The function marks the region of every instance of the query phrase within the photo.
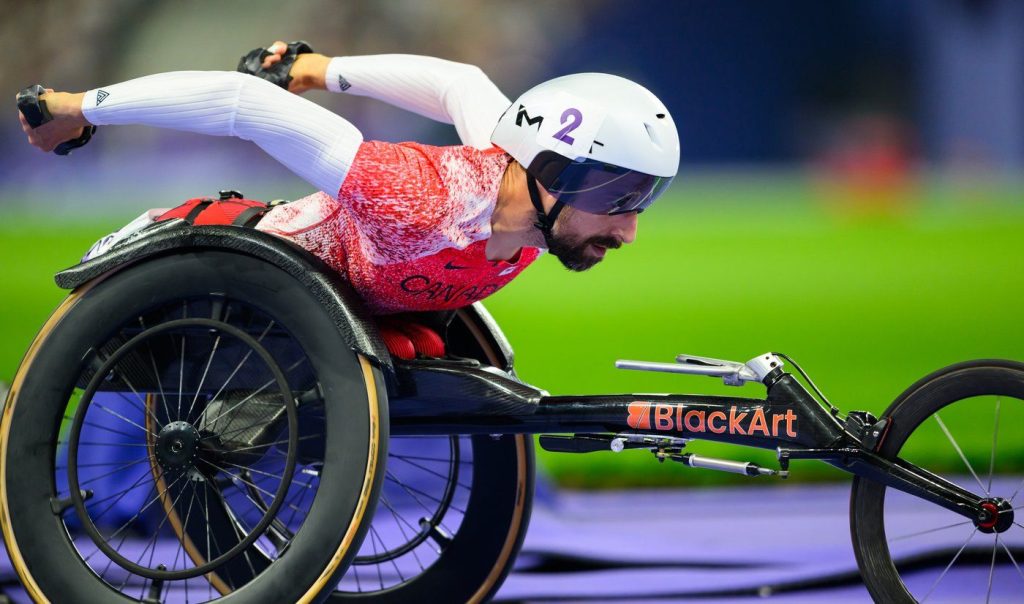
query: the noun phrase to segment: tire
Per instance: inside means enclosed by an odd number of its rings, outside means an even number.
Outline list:
[[[854,477],[851,495],[851,533],[859,570],[875,602],[908,603],[943,595],[959,602],[1009,601],[1018,599],[1024,579],[1017,567],[1024,562],[1024,526],[1019,519],[1004,532],[984,532],[971,519],[864,478]],[[923,378],[898,397],[884,414],[892,423],[878,453],[887,458],[901,457],[984,497],[1002,497],[1023,510],[1024,462],[1024,363],[983,359],[950,366]],[[977,437],[965,425],[985,428]],[[970,438],[977,440],[972,448],[962,446]],[[961,573],[960,579],[950,578],[950,573]],[[980,449],[985,455],[971,453]]]
[[[233,602],[306,602],[326,599],[357,552],[374,512],[382,482],[388,430],[387,401],[380,372],[348,348],[326,310],[290,275],[263,261],[232,252],[201,251],[159,257],[93,281],[72,293],[50,318],[29,349],[13,382],[0,425],[0,512],[4,539],[13,565],[30,596],[37,601],[173,601],[191,588],[191,599]],[[267,426],[265,439],[252,447],[261,460],[277,455],[286,469],[290,459],[296,471],[280,473],[281,493],[289,493],[304,467],[315,464],[320,474],[317,489],[306,510],[286,550],[276,552],[271,562],[226,580],[226,568],[274,545],[258,505],[247,510],[262,521],[250,523],[253,539],[245,543],[238,533],[239,554],[225,555],[225,563],[205,571],[200,547],[182,538],[165,570],[191,576],[164,580],[134,573],[100,550],[82,530],[98,507],[97,496],[73,496],[69,485],[88,464],[93,445],[76,433],[103,409],[103,402],[90,389],[118,389],[100,384],[107,363],[116,362],[107,377],[121,375],[127,384],[134,346],[147,337],[158,338],[181,333],[181,376],[185,376],[185,341],[192,337],[235,339],[265,353],[260,362],[281,370],[276,401],[267,408],[289,410],[277,424],[255,422],[246,426]],[[196,525],[172,497],[171,485],[158,492],[151,468],[141,464],[140,481],[151,480],[158,495],[132,518],[120,541],[137,529],[156,543],[160,535],[175,537],[171,524]],[[291,435],[302,423],[292,404],[303,392],[292,380],[309,381],[322,402],[322,435],[319,448],[297,444],[303,436],[279,441],[270,440],[278,427]],[[142,414],[136,421],[116,410],[110,413],[147,434],[139,446],[152,465],[159,436],[152,429],[168,419],[151,417],[150,408],[158,399],[154,389],[136,394]],[[217,432],[217,419],[209,411],[219,398],[203,373],[189,409],[182,417],[197,430]],[[243,474],[207,470],[203,487],[222,494]],[[203,504],[194,496],[190,505],[209,513],[210,533],[234,526],[217,516],[218,506]],[[232,309],[251,317],[270,317],[274,325],[257,338],[261,326],[236,324]],[[229,433],[222,430],[216,437],[218,455],[242,455],[245,447],[222,445]],[[282,364],[283,351],[300,355],[303,369],[296,372]],[[267,379],[257,368],[239,372],[238,382]],[[142,573],[163,573],[142,549]],[[159,352],[149,375],[159,377],[165,366]],[[272,512],[286,509],[289,500],[270,499]],[[211,376],[215,349],[213,345],[205,368]],[[109,537],[99,534],[116,551],[116,531]],[[206,309],[205,319],[194,319],[195,309]],[[206,450],[195,444],[195,456],[204,457]],[[204,481],[197,471],[184,480]],[[185,319],[169,312],[180,307]],[[67,473],[59,467],[67,457]]]

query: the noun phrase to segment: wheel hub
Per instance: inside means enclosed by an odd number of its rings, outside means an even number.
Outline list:
[[[988,533],[1001,533],[1006,531],[1013,525],[1014,519],[1014,511],[1012,505],[1006,499],[996,497],[983,500],[980,505],[981,510],[974,522],[977,527],[981,532]]]
[[[188,422],[179,421],[169,423],[162,428],[157,436],[154,447],[156,457],[160,465],[166,470],[181,470],[192,466],[199,449],[200,437],[198,430]]]

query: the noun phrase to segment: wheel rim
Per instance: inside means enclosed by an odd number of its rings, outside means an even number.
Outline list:
[[[351,567],[337,587],[338,591],[349,593],[369,593],[391,589],[413,580],[439,560],[457,534],[465,515],[472,487],[473,464],[472,439],[466,436],[410,437],[392,437],[390,442],[385,478],[378,508],[364,541]]]
[[[473,461],[471,436],[400,436],[391,438],[383,488],[377,510],[361,547],[348,571],[337,587],[337,591],[345,593],[370,594],[395,588],[414,580],[440,559],[457,534],[465,514],[472,487]]]
[[[322,440],[322,433],[300,435],[296,396],[316,409],[317,391],[293,392],[305,357],[283,366],[274,358],[284,354],[272,320],[239,303],[210,299],[183,303],[175,313],[166,308],[137,317],[138,327],[120,330],[81,377],[89,383],[71,397],[57,446],[55,473],[59,496],[55,502],[81,559],[112,588],[132,598],[199,601],[228,593],[254,578],[287,547],[287,542],[304,520],[304,509],[315,495],[317,485],[302,477],[315,461],[298,459],[304,441]],[[145,366],[138,359],[152,359],[151,381],[159,383],[165,358],[149,356],[157,340],[180,340],[179,384],[161,383],[158,388],[131,387],[118,408],[111,401],[122,372],[124,385]],[[129,519],[103,528],[104,516],[144,490],[148,491]],[[142,454],[127,462],[89,461],[97,450],[125,445]],[[233,535],[216,537],[211,505],[225,514]],[[101,491],[97,486],[126,477],[115,490]],[[206,349],[186,350],[203,339],[195,331],[205,332]],[[249,568],[245,573],[227,573],[228,563]],[[180,529],[207,523],[205,534]],[[228,353],[228,340],[235,342],[231,360],[217,358]],[[109,439],[134,442],[106,442],[95,439],[98,433]],[[262,388],[244,386],[258,379]],[[177,547],[167,548],[168,536]],[[203,361],[189,366],[192,357]]]
[[[383,524],[391,519],[401,535],[394,544],[385,544],[381,537],[382,527],[371,524],[370,532],[381,545],[381,550],[365,553],[361,550],[352,563],[362,566],[389,562],[411,552],[428,539],[434,539],[436,547],[442,547],[451,539],[454,532],[445,522],[449,511],[465,514],[465,510],[451,507],[457,491],[464,488],[467,493],[471,490],[471,485],[460,482],[460,473],[463,463],[471,466],[472,460],[461,461],[459,436],[452,436],[447,438],[412,441],[398,437],[393,440],[400,452],[409,442],[427,445],[405,453],[390,451],[385,481],[413,499],[428,515],[417,513],[419,526],[416,530],[399,508],[394,505],[386,493],[382,495],[382,503],[386,509],[380,522],[374,517],[374,523]],[[407,484],[410,478],[402,476],[402,470],[411,470],[406,466],[411,466],[413,474],[433,476],[440,479],[441,495],[424,492],[421,486]],[[447,439],[447,456],[430,457],[422,449],[440,449],[439,456],[443,451]],[[452,524],[452,519],[448,517],[447,524]]]
[[[910,429],[910,435],[891,452],[938,474],[977,495],[1007,502],[1000,520],[1008,521],[996,531],[988,522],[983,525],[937,506],[922,505],[919,499],[893,489],[884,489],[881,493],[885,547],[906,590],[918,602],[932,601],[944,594],[971,601],[989,601],[1018,596],[1024,583],[1024,486],[1024,400],[1009,395],[984,395],[947,401]],[[979,422],[992,426],[991,435],[978,436],[966,428]],[[982,456],[974,451],[988,451]]]

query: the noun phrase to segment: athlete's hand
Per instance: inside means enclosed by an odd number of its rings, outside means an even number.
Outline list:
[[[25,117],[19,112],[18,116],[22,129],[27,136],[29,143],[45,152],[52,152],[60,143],[75,139],[82,135],[84,128],[90,125],[81,113],[81,104],[84,93],[68,93],[56,92],[52,89],[46,89],[46,93],[39,97],[41,101],[45,101],[47,108],[52,116],[52,120],[34,129],[29,125]]]
[[[299,94],[312,89],[325,89],[325,76],[329,57],[316,53],[304,53],[296,56],[288,74],[291,78],[288,87],[288,91]],[[288,45],[285,41],[278,40],[266,48],[270,54],[264,58],[261,68],[265,70],[282,61],[288,49]]]
[[[287,43],[279,40],[267,47],[267,50],[270,54],[264,60],[261,66],[264,69],[268,69],[273,65],[281,61],[282,58],[287,49]]]

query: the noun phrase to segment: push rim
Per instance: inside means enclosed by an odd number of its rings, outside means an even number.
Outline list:
[[[342,593],[366,594],[393,589],[414,580],[440,560],[460,529],[465,515],[473,485],[474,464],[472,439],[467,436],[422,436],[392,437],[379,506],[356,558],[337,588]]]
[[[311,384],[309,359],[289,334],[272,318],[250,304],[216,294],[159,305],[123,323],[106,342],[91,351],[92,362],[83,370],[64,416],[65,425],[57,441],[55,474],[59,511],[78,556],[109,587],[130,597],[155,600],[169,588],[191,600],[204,591],[210,600],[240,588],[261,574],[288,547],[279,530],[290,526],[289,538],[302,526],[319,485],[303,478],[309,465],[323,462],[302,457],[308,441],[323,443],[322,420],[312,434],[298,427],[310,409],[324,409],[316,381]],[[160,439],[178,418],[176,399],[183,398],[181,413],[190,429],[201,432],[200,453],[190,467],[169,469],[159,454]],[[128,406],[119,409],[94,401],[113,380],[110,369],[120,364],[129,371],[149,367],[149,388],[122,386]],[[91,520],[130,499],[149,487],[148,498],[135,508],[123,533],[105,540]],[[205,334],[206,348],[188,344],[188,356],[172,367],[175,374],[160,385],[156,367],[169,361],[151,352],[161,344],[185,355],[185,341]],[[98,451],[115,447],[147,453],[128,463],[96,463],[90,458]],[[139,472],[111,495],[98,496],[94,481],[115,479],[119,472]],[[233,413],[237,409],[258,404],[276,409],[277,420],[265,422],[252,413]],[[260,442],[239,443],[256,425],[267,426]],[[132,443],[93,442],[97,434],[115,440],[135,436]],[[207,526],[202,530],[183,531],[182,523]],[[260,493],[263,506],[254,506],[252,493]],[[97,414],[119,425],[102,425]],[[195,367],[180,373],[181,367],[194,360]],[[212,413],[217,398],[223,403],[218,413]],[[171,537],[176,548],[158,537]],[[87,442],[83,426],[91,431]],[[69,518],[63,512],[75,508]]]
[[[174,320],[145,330],[117,349],[97,370],[79,401],[71,427],[67,473],[70,497],[83,528],[100,550],[110,559],[129,572],[154,580],[175,580],[192,578],[211,572],[255,543],[274,519],[288,493],[295,467],[298,432],[296,405],[283,372],[265,348],[248,334],[228,324],[211,319],[193,318]],[[196,497],[194,483],[209,482],[220,472],[231,474],[221,463],[235,465],[222,459],[204,446],[205,442],[229,435],[208,431],[265,388],[261,388],[242,401],[210,418],[204,414],[192,415],[207,376],[205,371],[194,397],[182,416],[182,393],[179,388],[178,404],[173,415],[162,388],[160,392],[168,418],[162,423],[154,414],[151,418],[159,432],[148,429],[97,402],[98,408],[145,432],[147,455],[156,457],[170,483],[108,537],[102,535],[86,508],[79,479],[78,453],[86,415],[93,404],[95,394],[105,383],[120,380],[132,390],[146,414],[153,414],[145,400],[119,368],[121,361],[148,340],[171,331],[204,328],[210,333],[222,333],[239,340],[260,358],[273,376],[266,385],[275,384],[287,417],[287,440],[252,446],[249,451],[234,449],[231,454],[258,455],[274,444],[287,444],[285,464],[273,499],[256,524],[228,551],[205,563],[189,569],[167,570],[164,564],[151,568],[129,560],[108,543],[129,528],[154,503],[164,500],[174,484],[186,479],[177,498],[184,496],[185,485],[193,486],[189,512]],[[222,336],[218,334],[206,367],[210,367]],[[224,390],[222,386],[205,408],[209,409]],[[220,422],[230,426],[236,432],[247,428],[235,428],[231,422]],[[184,359],[186,340],[182,337],[182,355]],[[183,381],[185,365],[183,360],[180,366]]]

